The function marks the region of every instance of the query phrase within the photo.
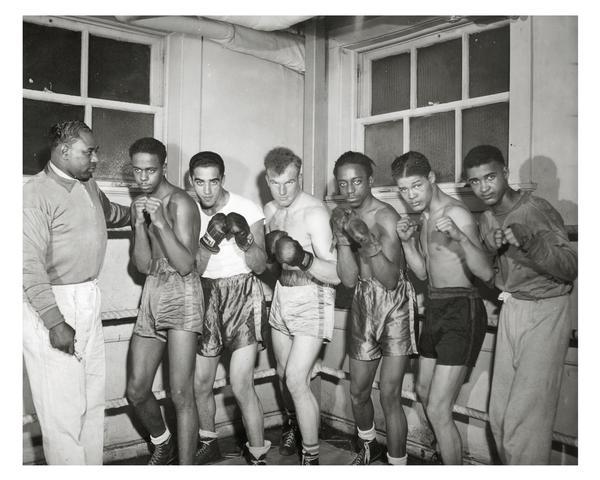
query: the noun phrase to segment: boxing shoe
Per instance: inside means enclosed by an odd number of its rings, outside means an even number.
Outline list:
[[[371,440],[367,441],[359,438],[358,441],[359,441],[360,449],[358,453],[350,465],[368,465],[382,457],[384,453],[384,448],[378,443],[376,439]]]
[[[217,439],[204,440],[200,439],[198,443],[198,447],[195,455],[194,462],[195,465],[202,465],[217,461],[222,457]]]
[[[290,456],[294,454],[297,454],[301,444],[301,437],[299,428],[298,424],[292,421],[288,421],[287,425],[282,428],[281,442],[279,448],[279,453],[283,456]]]
[[[147,465],[168,465],[177,463],[177,449],[175,443],[175,439],[173,435],[171,435],[168,440],[157,445],[154,445],[154,449],[151,457]]]

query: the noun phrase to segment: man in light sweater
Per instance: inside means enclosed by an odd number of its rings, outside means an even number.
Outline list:
[[[24,292],[23,329],[24,355],[35,407],[42,431],[44,454],[48,464],[102,464],[105,397],[105,353],[100,311],[100,292],[97,285],[97,278],[103,261],[107,243],[107,227],[125,227],[130,221],[129,208],[110,202],[91,177],[96,166],[98,145],[90,128],[80,120],[57,123],[50,129],[49,138],[51,157],[44,170],[33,177],[23,186],[23,288]]]

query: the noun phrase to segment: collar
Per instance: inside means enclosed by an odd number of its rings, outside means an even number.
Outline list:
[[[69,192],[71,192],[74,186],[78,181],[60,171],[51,161],[48,161],[44,171],[48,177],[52,179],[58,184],[65,188]]]

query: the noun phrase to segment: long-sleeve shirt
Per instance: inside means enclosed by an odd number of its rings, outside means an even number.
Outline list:
[[[490,209],[482,213],[480,219],[480,230],[483,241],[488,250],[494,254],[498,271],[495,278],[496,287],[510,293],[516,298],[531,300],[554,297],[567,294],[572,290],[572,284],[577,276],[577,254],[569,242],[562,217],[547,201],[527,192],[522,194],[511,210],[495,215]],[[494,243],[494,231],[499,228],[504,228],[516,223],[520,225],[520,230],[526,234],[520,249],[512,245],[497,250]]]
[[[130,208],[110,202],[92,178],[85,182],[59,176],[48,164],[45,169],[30,179],[23,187],[23,283],[24,297],[38,313],[47,328],[51,328],[64,320],[56,303],[51,286],[82,283],[97,278],[101,268],[107,246],[107,227],[122,227],[130,223]]]

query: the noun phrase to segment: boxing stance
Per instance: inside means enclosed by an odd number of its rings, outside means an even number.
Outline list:
[[[375,198],[370,191],[373,181],[372,159],[361,153],[349,151],[340,156],[334,165],[334,174],[340,194],[345,197],[346,207],[337,206],[333,212],[331,221],[337,248],[337,271],[343,285],[355,288],[350,315],[350,342],[347,349],[350,360],[350,388],[352,408],[358,431],[360,449],[352,464],[367,465],[380,458],[385,451],[376,440],[373,404],[371,398],[372,385],[380,362],[380,399],[385,418],[387,442],[387,459],[390,464],[406,464],[407,421],[401,404],[401,395],[403,379],[410,355],[416,353],[416,341],[414,333],[414,314],[416,310],[414,290],[406,275],[406,266],[400,240],[396,234],[396,224],[400,217],[390,205]]]
[[[577,253],[570,245],[561,216],[547,201],[523,191],[512,189],[508,183],[508,170],[501,152],[495,146],[483,145],[472,149],[465,158],[463,165],[464,175],[476,196],[489,208],[480,216],[480,229],[484,244],[494,257],[498,270],[495,279],[495,285],[503,291],[500,297],[503,302],[499,318],[489,410],[491,428],[502,463],[509,464],[546,464],[550,462],[552,434],[560,390],[563,366],[568,347],[570,328],[569,311],[570,295],[577,272]]]
[[[166,154],[165,146],[154,138],[142,138],[133,143],[129,150],[135,179],[142,192],[132,203],[133,243],[132,260],[137,269],[146,275],[138,316],[131,339],[128,362],[129,372],[127,395],[142,423],[149,432],[154,449],[149,465],[174,463],[179,452],[179,464],[192,464],[195,450],[198,421],[194,398],[193,382],[197,339],[203,328],[203,302],[200,278],[195,268],[195,258],[200,227],[200,219],[197,207],[187,193],[168,182],[164,175]],[[175,408],[177,424],[177,447],[162,417],[159,405],[151,389],[159,365],[166,347],[168,352],[170,394]]]
[[[243,451],[249,464],[265,465],[270,442],[264,440],[263,410],[255,391],[253,377],[258,347],[262,343],[267,323],[265,302],[261,284],[255,276],[265,271],[266,257],[264,249],[264,216],[262,210],[252,202],[224,188],[225,170],[223,159],[216,153],[204,150],[191,157],[189,167],[190,177],[199,201],[201,221],[200,242],[197,258],[197,269],[202,276],[205,304],[204,331],[199,342],[194,386],[199,419],[199,444],[194,463],[205,464],[220,458],[215,422],[216,409],[213,387],[220,357],[225,350],[231,351],[229,374],[232,390],[241,412],[248,439]]]
[[[302,439],[302,465],[319,465],[318,429],[319,425],[319,405],[310,388],[311,372],[324,342],[332,339],[335,291],[333,286],[339,282],[336,272],[336,261],[332,248],[332,234],[329,225],[329,211],[322,202],[301,190],[301,159],[288,149],[279,147],[272,150],[265,156],[266,179],[273,198],[264,208],[267,234],[265,240],[269,264],[281,266],[281,270],[274,290],[269,320],[272,330],[272,341],[285,404],[288,414],[288,425],[283,432],[281,453],[291,454],[298,439],[298,429]]]
[[[487,325],[487,314],[481,298],[473,285],[474,275],[488,283],[493,274],[488,258],[481,246],[476,223],[464,203],[442,192],[436,183],[436,178],[425,156],[411,150],[392,162],[392,174],[398,186],[402,198],[413,211],[422,213],[420,223],[412,221],[406,214],[397,223],[397,233],[402,243],[408,264],[418,278],[429,281],[425,307],[425,318],[418,346],[420,356],[416,390],[436,437],[442,460],[445,464],[462,464],[462,445],[460,436],[452,417],[452,409],[468,369],[474,366],[485,336]]]

